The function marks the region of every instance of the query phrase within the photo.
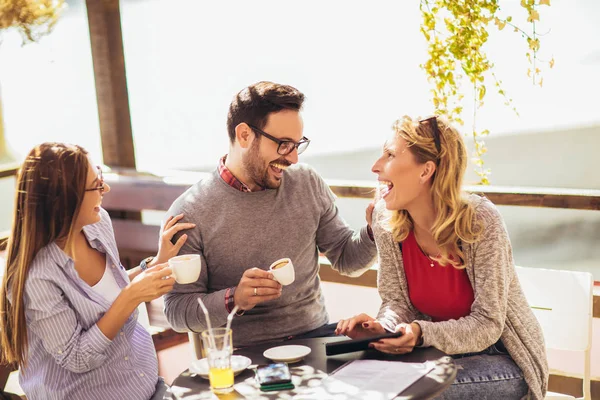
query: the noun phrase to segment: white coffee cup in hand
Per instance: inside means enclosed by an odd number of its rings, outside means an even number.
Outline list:
[[[278,260],[271,264],[269,268],[269,272],[271,272],[276,280],[282,285],[285,286],[290,284],[294,282],[295,278],[295,272],[294,267],[292,261],[288,258],[283,258]]]
[[[186,254],[171,258],[168,262],[177,283],[182,284],[189,284],[197,281],[200,275],[201,269],[201,259],[199,254]]]

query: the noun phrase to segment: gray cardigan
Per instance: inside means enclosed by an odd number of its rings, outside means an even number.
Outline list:
[[[455,320],[432,322],[430,318],[417,310],[410,301],[402,256],[398,243],[394,241],[391,233],[384,228],[383,220],[387,215],[383,201],[378,202],[375,213],[374,233],[379,255],[378,291],[383,301],[377,318],[386,329],[394,331],[396,325],[403,322],[408,323],[415,321],[421,326],[424,346],[433,346],[449,354],[457,354],[482,351],[500,339],[515,362],[521,369],[529,388],[529,397],[536,400],[544,398],[548,382],[548,367],[543,336],[540,325],[529,307],[518,280],[514,266],[510,241],[504,223],[498,210],[490,201],[472,194],[469,198],[476,208],[476,216],[484,225],[484,231],[476,243],[463,246],[467,273],[474,291],[474,301],[469,315]]]

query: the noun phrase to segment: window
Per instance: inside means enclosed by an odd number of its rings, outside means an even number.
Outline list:
[[[22,46],[22,39],[16,31],[3,32],[0,44],[0,103],[4,138],[0,135],[11,157],[1,154],[0,164],[12,160],[20,162],[32,147],[44,141],[63,141],[82,145],[101,163],[101,152],[99,128],[87,16],[84,2],[71,2],[52,33],[39,42]],[[9,229],[14,202],[15,178],[0,178],[0,232]]]
[[[100,163],[101,157],[99,127],[87,16],[84,2],[72,2],[56,25],[54,31],[39,42],[22,46],[22,40],[18,33],[14,31],[3,33],[0,49],[0,84],[4,121],[4,131],[9,150],[18,158],[21,158],[35,145],[45,141],[59,141],[79,144],[87,149]]]

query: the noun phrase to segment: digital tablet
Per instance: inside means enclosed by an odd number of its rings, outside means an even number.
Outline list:
[[[376,336],[360,339],[353,339],[347,340],[331,343],[326,343],[326,354],[327,356],[365,350],[369,349],[368,345],[372,342],[375,342],[381,339],[388,338],[394,338],[399,337],[403,334],[400,332],[396,332],[394,333],[388,333]]]

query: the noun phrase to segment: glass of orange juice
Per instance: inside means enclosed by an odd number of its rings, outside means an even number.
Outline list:
[[[215,393],[222,394],[231,392],[233,390],[234,378],[233,370],[231,365],[232,345],[232,330],[224,328],[215,328],[203,331],[201,335],[204,353],[207,359],[209,367],[209,378],[211,390]]]

